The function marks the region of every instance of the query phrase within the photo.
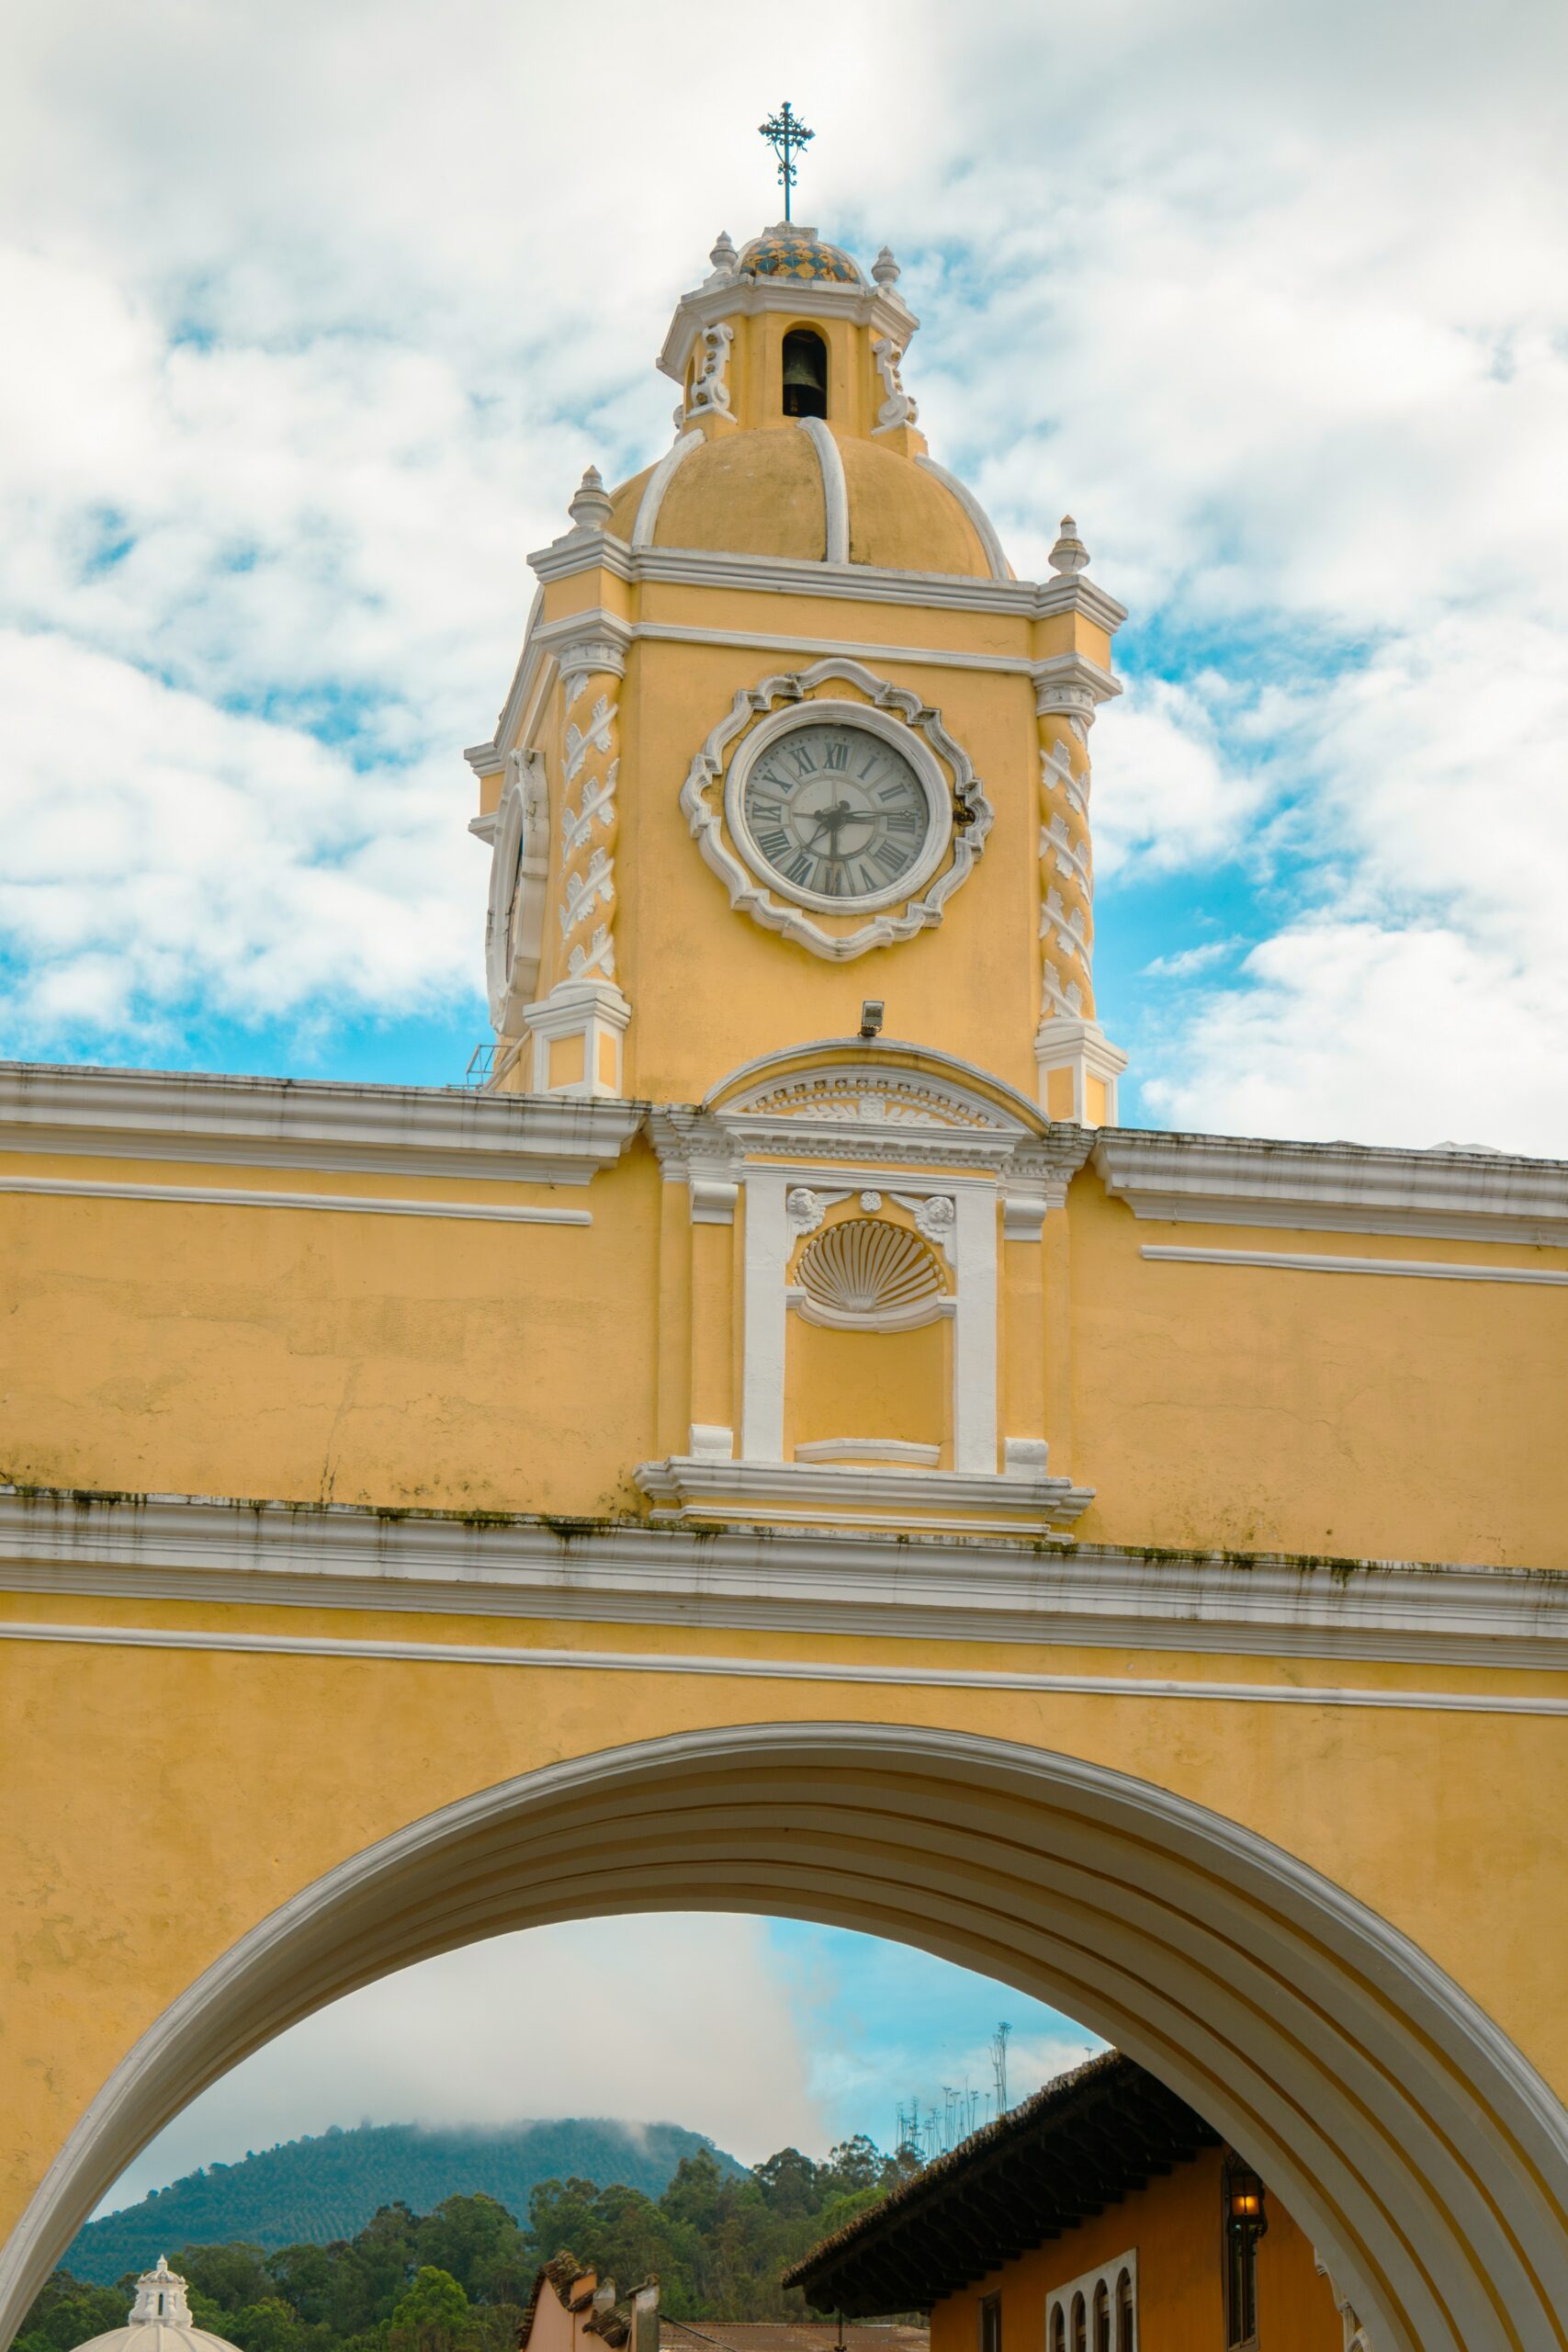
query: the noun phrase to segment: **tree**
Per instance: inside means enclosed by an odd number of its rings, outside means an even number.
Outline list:
[[[465,2330],[469,2312],[468,2299],[462,2286],[450,2273],[426,2263],[418,2268],[412,2286],[392,2312],[392,2341],[399,2352],[453,2352]]]

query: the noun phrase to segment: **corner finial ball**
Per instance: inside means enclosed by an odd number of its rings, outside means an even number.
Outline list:
[[[1089,560],[1089,551],[1078,536],[1075,519],[1068,514],[1061,518],[1060,535],[1047,560],[1054,571],[1069,577],[1086,570]]]
[[[884,244],[872,266],[871,275],[878,286],[890,290],[897,283],[902,273],[889,245]]]
[[[612,501],[604,487],[602,477],[596,468],[591,465],[584,472],[579,489],[570,503],[568,511],[575,527],[601,529],[607,526],[612,511]]]

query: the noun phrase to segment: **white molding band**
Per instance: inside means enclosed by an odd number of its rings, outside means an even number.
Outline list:
[[[628,584],[645,582],[713,589],[895,604],[919,609],[975,611],[1033,620],[1077,611],[1111,634],[1126,620],[1126,607],[1082,575],[1040,582],[903,570],[850,562],[836,566],[814,559],[632,545],[602,531],[573,531],[526,559],[541,583],[599,570]]]
[[[1139,1219],[1374,1233],[1568,1246],[1568,1162],[1441,1148],[1430,1151],[1107,1128],[1096,1136],[1092,1159],[1111,1197],[1122,1201]]]
[[[72,1198],[111,1199],[177,1205],[201,1204],[213,1206],[590,1227],[594,1220],[589,1210],[378,1198],[344,1194],[292,1193],[189,1186],[118,1183],[108,1181],[48,1180],[0,1177],[0,1193]]]
[[[121,1501],[0,1487],[0,1588],[18,1592],[352,1610],[472,1618],[698,1626],[911,1639],[1332,1658],[1554,1673],[1568,1672],[1568,1577],[1522,1569],[1383,1561],[1226,1560],[1222,1555],[1155,1555],[996,1532],[978,1542],[915,1528],[809,1533],[738,1526],[691,1531],[634,1521],[578,1523],[519,1518],[482,1526],[436,1513],[152,1495]],[[720,1476],[734,1473],[727,1442],[706,1467]]]
[[[1568,1718],[1568,1695],[1319,1686],[1005,1670],[690,1654],[518,1646],[147,1626],[0,1621],[0,1640],[34,1645],[58,1645],[515,1668],[1021,1692],[1062,1695]]]
[[[80,1158],[120,1158],[286,1169],[583,1184],[624,1156],[640,1128],[647,1106],[623,1101],[501,1094],[463,1088],[415,1088],[0,1062],[0,1149]]]
[[[813,416],[798,419],[798,428],[807,433],[817,455],[822,480],[825,516],[825,560],[829,564],[842,565],[850,561],[850,512],[847,484],[841,454],[827,422]]]
[[[1485,1266],[1435,1261],[1172,1245],[1143,1245],[1139,1254],[1145,1260],[1288,1271],[1504,1283],[1568,1285],[1568,1272],[1507,1265]]]

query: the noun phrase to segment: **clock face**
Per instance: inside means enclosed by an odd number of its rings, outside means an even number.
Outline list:
[[[911,761],[883,736],[850,723],[808,722],[783,729],[759,751],[747,771],[739,805],[753,861],[787,895],[814,903],[852,909],[898,897],[915,868],[924,863],[938,820],[927,790]]]

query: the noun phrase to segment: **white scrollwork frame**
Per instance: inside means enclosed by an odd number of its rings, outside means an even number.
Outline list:
[[[705,861],[727,885],[731,907],[828,960],[842,960],[907,939],[940,922],[946,900],[969,874],[990,830],[994,812],[967,756],[943,726],[940,713],[853,661],[830,657],[799,673],[776,674],[737,693],[730,710],[706,739],[693,763],[681,795],[681,807]],[[836,935],[821,927],[803,908],[777,898],[745,865],[728,834],[720,785],[737,743],[779,706],[793,709],[813,699],[816,688],[830,681],[848,683],[866,697],[870,709],[884,716],[908,731],[914,765],[926,775],[934,758],[950,776],[953,800],[964,817],[951,827],[951,857],[923,888],[899,909],[886,909],[852,932]],[[849,705],[837,703],[838,714],[848,717]]]

